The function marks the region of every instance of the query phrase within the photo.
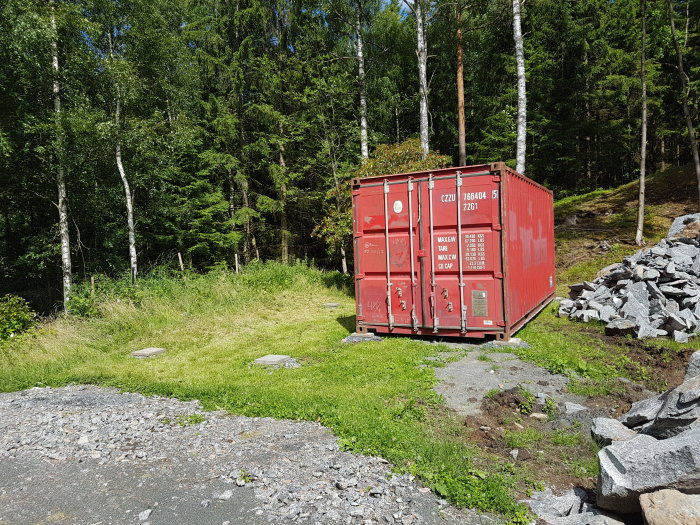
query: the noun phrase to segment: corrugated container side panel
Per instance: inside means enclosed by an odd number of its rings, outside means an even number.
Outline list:
[[[505,278],[506,321],[509,327],[515,326],[554,294],[555,286],[554,228],[552,192],[506,168],[503,174],[503,215]]]

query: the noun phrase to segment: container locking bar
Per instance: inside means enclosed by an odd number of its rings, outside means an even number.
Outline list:
[[[408,206],[409,222],[409,227],[410,261],[411,285],[411,312],[412,326],[414,331],[418,331],[418,321],[416,315],[416,306],[415,308],[416,298],[415,292],[416,286],[415,265],[414,242],[413,211],[412,201],[414,185],[411,177],[409,177],[407,183]]]
[[[431,312],[433,319],[433,333],[437,333],[439,328],[439,321],[437,313],[437,304],[436,289],[437,285],[436,281],[435,260],[434,233],[433,195],[434,185],[434,181],[433,174],[430,172],[428,179],[429,205],[429,228],[430,244],[431,266],[431,291],[430,296]]]
[[[458,256],[459,287],[460,311],[460,324],[462,333],[466,333],[467,329],[466,314],[467,308],[464,299],[464,290],[465,284],[463,278],[463,258],[462,236],[461,199],[462,175],[460,171],[456,171],[456,193],[457,221],[457,234]]]
[[[391,279],[390,256],[389,225],[388,203],[389,185],[388,180],[385,178],[383,187],[384,189],[383,193],[385,225],[385,257],[386,261],[387,289],[386,299],[389,329],[393,331],[394,325],[394,317],[392,311],[392,305],[391,290],[392,284]]]

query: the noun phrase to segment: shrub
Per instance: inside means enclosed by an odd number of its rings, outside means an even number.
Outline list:
[[[6,340],[27,330],[33,323],[35,316],[26,300],[20,297],[8,294],[0,299],[0,340]]]

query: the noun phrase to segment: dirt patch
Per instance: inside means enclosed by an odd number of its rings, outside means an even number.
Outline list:
[[[649,343],[642,340],[635,339],[624,341],[629,350],[627,354],[631,361],[624,366],[632,374],[649,376],[643,381],[651,390],[664,391],[679,385],[683,382],[691,354],[697,350],[693,348],[685,348],[679,351]]]

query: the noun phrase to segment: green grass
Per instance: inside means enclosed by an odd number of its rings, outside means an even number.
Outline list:
[[[531,447],[535,444],[543,440],[543,434],[535,428],[527,428],[526,429],[515,431],[505,430],[503,436],[508,447],[513,448],[526,448]]]
[[[595,200],[602,196],[609,195],[614,190],[606,189],[597,189],[585,194],[569,196],[558,200],[554,203],[554,213],[557,220],[560,220],[571,214],[575,213],[582,204]]]
[[[442,403],[431,387],[436,383],[431,357],[443,361],[448,348],[400,338],[386,338],[383,342],[347,345],[339,341],[354,329],[354,303],[341,276],[299,266],[287,267],[271,263],[254,265],[239,277],[223,271],[177,278],[159,274],[140,280],[134,289],[124,282],[98,281],[98,298],[94,301],[83,293],[83,310],[91,319],[60,318],[0,347],[0,391],[11,391],[39,385],[59,386],[71,383],[95,383],[148,394],[200,400],[206,409],[223,409],[241,415],[318,421],[334,430],[345,450],[382,456],[393,463],[397,470],[415,474],[435,491],[455,504],[502,513],[517,522],[525,520],[525,510],[513,499],[517,485],[522,488],[523,476],[505,462],[486,457],[469,443],[468,429]],[[253,360],[268,353],[287,354],[302,362],[301,368],[272,370],[254,365]],[[167,348],[166,353],[152,359],[132,359],[129,352],[151,346]],[[198,424],[200,418],[172,422],[176,424]],[[488,462],[488,468],[476,468],[476,458]],[[335,310],[323,307],[326,302],[341,303]]]

